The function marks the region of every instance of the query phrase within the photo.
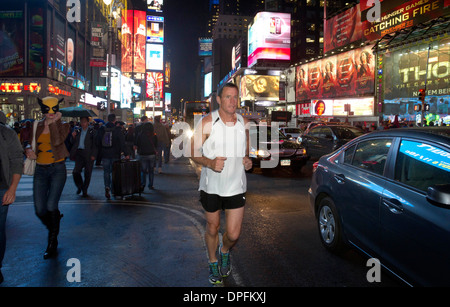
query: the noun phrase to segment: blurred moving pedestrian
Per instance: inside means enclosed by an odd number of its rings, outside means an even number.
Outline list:
[[[72,173],[75,184],[77,188],[77,194],[82,193],[82,197],[88,197],[87,193],[91,178],[94,162],[97,156],[96,132],[93,128],[89,126],[89,117],[82,117],[80,120],[81,129],[77,129],[72,132],[72,147],[70,153],[70,159],[75,161],[75,166]],[[84,168],[84,182],[81,173]]]
[[[65,160],[69,155],[65,142],[69,132],[70,128],[69,124],[61,121],[62,114],[59,111],[59,105],[63,99],[58,100],[56,97],[46,97],[42,99],[37,98],[45,119],[38,122],[35,138],[36,138],[36,152],[33,152],[30,147],[26,147],[26,154],[28,158],[36,159],[36,167],[33,184],[33,193],[35,212],[38,217],[48,229],[48,245],[44,255],[44,260],[56,256],[58,243],[57,238],[60,228],[60,221],[63,216],[60,212],[58,205],[66,180],[67,174]]]
[[[31,143],[31,139],[33,130],[32,124],[30,120],[25,121],[25,125],[22,129],[21,127],[20,137],[20,141],[23,147],[24,149],[25,147],[24,143],[25,144]]]
[[[6,248],[6,228],[5,226],[9,205],[15,201],[17,187],[21,177],[23,169],[23,147],[22,147],[15,131],[6,125],[6,115],[0,110],[0,148],[3,150],[0,150],[0,198],[2,202],[0,206],[0,284],[3,282],[4,278],[1,271],[2,263]]]
[[[134,129],[135,131],[134,125],[129,125],[125,135],[125,143],[129,153],[130,153],[130,157],[131,159],[135,159],[136,157],[134,147],[133,149],[135,136]]]
[[[163,151],[164,153],[164,159],[166,163],[169,161],[170,149],[170,134],[168,131],[167,127],[163,124],[161,122],[161,116],[155,116],[154,127],[155,133],[157,137],[158,141],[157,148],[157,155],[156,160],[157,158],[158,173],[162,173],[162,167]]]
[[[113,163],[120,160],[122,153],[129,160],[129,154],[125,144],[125,137],[120,126],[121,125],[116,125],[116,115],[112,113],[108,115],[108,122],[98,130],[97,145],[102,147],[102,162],[104,175],[105,197],[110,200],[111,195],[113,185],[112,184],[112,179]]]
[[[141,191],[145,191],[144,190],[146,183],[146,177],[148,176],[149,181],[148,186],[149,189],[153,189],[154,177],[154,170],[156,155],[157,138],[154,132],[154,128],[152,123],[147,122],[142,125],[139,133],[136,137],[136,147],[139,158],[141,165]]]

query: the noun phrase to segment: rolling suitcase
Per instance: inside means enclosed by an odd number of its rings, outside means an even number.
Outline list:
[[[121,196],[132,195],[136,193],[141,194],[140,188],[141,176],[140,162],[136,160],[121,160],[113,162],[113,166],[112,178],[113,184],[113,190],[114,196]]]

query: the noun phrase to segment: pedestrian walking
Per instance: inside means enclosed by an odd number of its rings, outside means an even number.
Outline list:
[[[2,201],[0,208],[0,285],[4,279],[1,270],[6,248],[6,221],[9,205],[15,201],[17,187],[19,183],[23,169],[23,147],[22,147],[15,131],[6,125],[6,115],[0,110],[0,148],[3,150],[0,150],[0,198]]]
[[[157,155],[156,160],[157,158],[158,173],[162,173],[162,169],[163,151],[164,153],[164,158],[168,163],[170,151],[167,149],[170,148],[170,136],[168,132],[167,127],[161,123],[161,116],[155,116],[154,127],[155,133],[157,137],[158,141],[157,150]]]
[[[97,156],[96,133],[93,127],[89,127],[89,117],[81,117],[80,122],[81,128],[72,132],[72,147],[70,153],[70,159],[75,161],[75,166],[72,173],[73,175],[74,182],[77,188],[77,194],[82,193],[82,197],[88,197],[87,193],[91,178],[94,162]],[[81,174],[84,168],[84,181]]]
[[[108,115],[108,121],[105,126],[100,127],[97,138],[97,145],[102,147],[102,162],[104,175],[105,197],[110,200],[111,195],[111,191],[114,195],[114,191],[112,191],[112,180],[111,180],[113,168],[113,163],[121,159],[122,153],[128,160],[129,154],[125,145],[125,137],[122,131],[121,127],[116,125],[116,115],[112,113]]]
[[[157,138],[154,132],[154,128],[152,123],[147,122],[142,125],[139,133],[136,137],[136,145],[135,145],[139,158],[141,165],[141,191],[144,191],[147,175],[149,180],[148,187],[149,189],[153,189],[154,177],[154,169],[156,157]]]
[[[46,97],[42,99],[38,98],[39,105],[44,116],[43,120],[39,121],[37,125],[35,137],[36,141],[36,152],[33,152],[30,147],[26,147],[26,154],[28,158],[36,159],[36,166],[33,183],[33,193],[35,212],[38,217],[48,229],[48,243],[47,248],[44,254],[44,260],[56,256],[58,243],[57,239],[60,228],[60,221],[63,216],[59,210],[59,202],[66,180],[67,174],[65,160],[69,155],[65,142],[69,132],[70,128],[69,124],[61,121],[62,114],[59,111],[59,105],[63,99],[58,100],[56,97]]]
[[[196,127],[191,143],[191,159],[202,166],[199,186],[200,196],[200,201],[204,209],[207,222],[205,236],[209,259],[209,281],[214,284],[221,283],[223,277],[227,277],[231,271],[230,249],[235,245],[240,235],[242,222],[244,214],[245,196],[247,187],[245,170],[252,168],[252,163],[248,155],[249,138],[248,125],[248,120],[236,113],[238,102],[238,89],[236,85],[228,83],[219,89],[217,99],[220,108],[212,112],[203,118]],[[221,210],[225,211],[226,224],[221,243],[218,248],[219,240],[220,215]],[[218,249],[219,258],[216,253]]]

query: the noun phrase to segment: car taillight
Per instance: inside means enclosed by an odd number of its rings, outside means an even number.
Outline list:
[[[314,162],[313,165],[313,174],[315,172],[319,164],[318,160],[317,162]]]

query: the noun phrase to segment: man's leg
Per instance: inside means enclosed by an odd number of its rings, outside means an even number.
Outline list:
[[[205,236],[205,240],[207,247],[209,259],[210,262],[217,262],[216,250],[217,250],[219,239],[218,233],[220,225],[220,210],[215,212],[205,212],[205,216],[207,221]]]
[[[226,231],[222,239],[222,245],[221,252],[226,253],[234,246],[239,238],[243,219],[244,211],[244,207],[234,209],[229,209],[225,211],[226,223]]]

